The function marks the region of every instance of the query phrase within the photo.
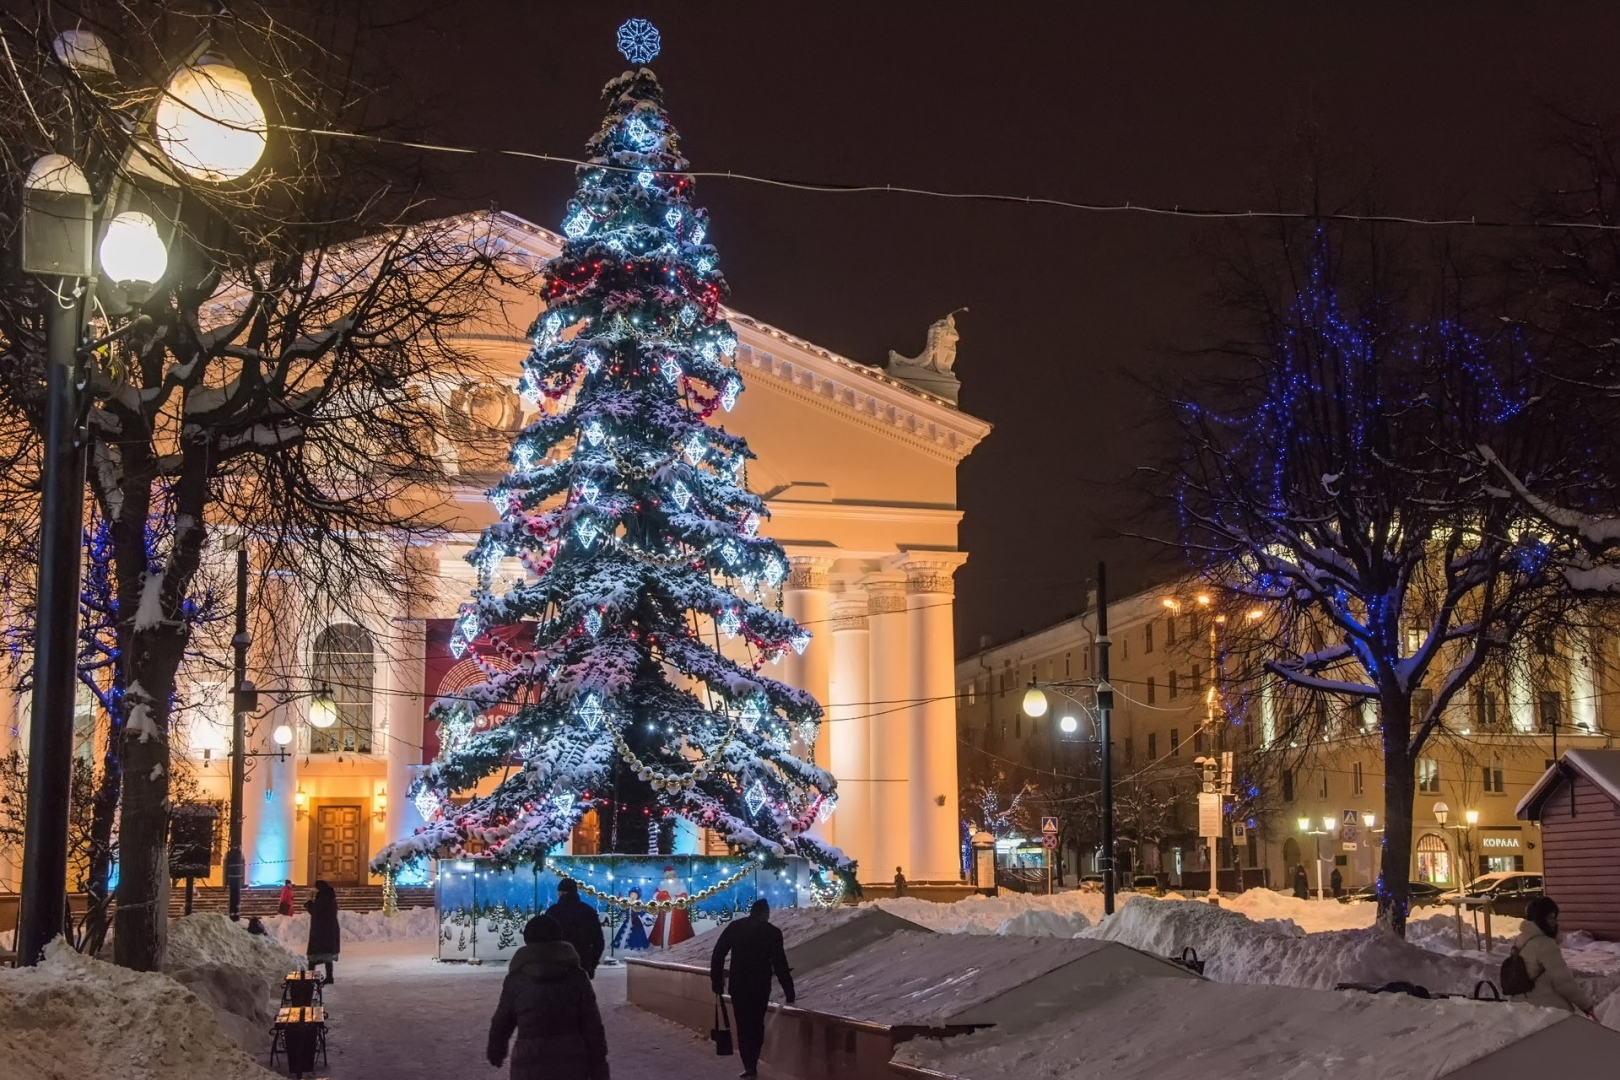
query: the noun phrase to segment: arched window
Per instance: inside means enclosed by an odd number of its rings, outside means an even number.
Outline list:
[[[348,623],[334,623],[321,630],[314,642],[312,660],[314,684],[330,687],[337,719],[330,728],[310,728],[310,753],[336,753],[341,752],[370,753],[372,749],[374,654],[373,638],[361,627]]]

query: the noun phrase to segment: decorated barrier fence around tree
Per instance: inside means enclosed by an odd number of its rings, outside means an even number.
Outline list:
[[[763,897],[776,909],[838,902],[836,884],[825,881],[805,859],[794,857],[771,864],[746,856],[645,855],[603,855],[595,856],[552,856],[541,862],[503,869],[484,859],[440,860],[434,890],[439,923],[437,955],[441,961],[487,961],[508,959],[521,947],[524,923],[556,901],[558,881],[567,876],[580,883],[580,899],[595,908],[604,920],[609,956],[651,954],[717,928],[746,913],[755,900]]]

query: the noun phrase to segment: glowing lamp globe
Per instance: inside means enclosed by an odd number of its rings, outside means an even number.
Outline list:
[[[1329,834],[1333,832],[1337,821],[1332,816],[1324,816],[1322,820],[1323,822],[1323,831]]]
[[[1433,807],[1433,812],[1437,823],[1442,827],[1446,825],[1449,817],[1449,807],[1443,802],[1437,801]]]
[[[267,141],[267,119],[247,76],[224,60],[206,55],[194,65],[182,68],[169,82],[155,112],[154,131],[160,148],[181,170],[202,181],[221,182],[237,179],[251,170],[262,157]]]
[[[1045,694],[1037,687],[1031,686],[1024,696],[1022,706],[1025,713],[1031,717],[1036,718],[1043,716],[1047,712],[1048,706]]]
[[[276,726],[272,733],[272,737],[275,743],[280,746],[286,746],[291,743],[293,735],[292,729],[286,724],[281,724]]]
[[[110,221],[99,249],[101,265],[107,277],[118,283],[154,283],[162,278],[167,266],[166,248],[153,218],[143,212],[126,211],[117,215]]]
[[[1306,817],[1302,817],[1298,819],[1298,831],[1302,833],[1309,833],[1311,830],[1312,822],[1310,818]]]
[[[1364,827],[1370,830],[1374,827],[1376,820],[1375,814],[1371,812],[1364,812],[1362,815],[1362,820]]]
[[[327,729],[334,725],[337,718],[336,705],[329,691],[323,690],[315,695],[310,706],[309,717],[309,723],[316,728]]]
[[[1078,730],[1079,724],[1077,718],[1071,715],[1067,715],[1060,718],[1059,723],[1060,730],[1065,734],[1073,734]]]

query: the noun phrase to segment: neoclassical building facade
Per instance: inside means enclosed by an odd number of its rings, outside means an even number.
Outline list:
[[[958,881],[960,873],[954,685],[953,574],[968,556],[957,545],[956,467],[990,429],[953,405],[955,376],[906,361],[894,367],[913,381],[843,357],[732,310],[746,392],[721,422],[755,451],[748,481],[771,508],[766,531],[783,545],[793,564],[782,593],[784,609],[814,635],[802,655],[784,658],[780,678],[813,693],[827,710],[815,757],[839,778],[839,807],[820,829],[859,861],[863,880],[889,880],[898,866],[914,881]],[[484,491],[500,473],[509,441],[532,410],[514,392],[539,298],[516,294],[493,298],[488,319],[466,327],[457,345],[487,363],[481,372],[446,371],[440,391],[469,438],[442,448],[461,481],[440,512],[441,542],[396,548],[388,555],[432,585],[406,601],[383,607],[356,596],[320,597],[315,606],[291,602],[299,583],[255,574],[252,608],[259,620],[249,666],[263,705],[251,728],[244,834],[250,884],[279,884],[282,880],[366,883],[369,856],[422,823],[406,791],[438,744],[426,707],[460,676],[445,651],[446,628],[475,584],[475,571],[463,558],[495,515]],[[229,686],[222,683],[192,687],[197,702],[183,740],[206,799],[228,796]],[[467,226],[494,233],[517,256],[538,266],[561,249],[558,235],[503,213]],[[309,724],[313,687],[332,687],[332,725]],[[272,735],[283,724],[294,733],[284,754]],[[26,718],[0,736],[26,739]]]

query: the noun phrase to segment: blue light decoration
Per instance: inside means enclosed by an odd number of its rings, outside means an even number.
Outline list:
[[[726,412],[733,411],[742,387],[739,379],[728,379],[721,393],[721,403]]]
[[[739,721],[745,730],[751,733],[755,731],[760,722],[764,719],[765,713],[758,699],[754,697],[750,697],[741,710]]]
[[[707,439],[701,432],[693,431],[686,441],[684,449],[685,456],[690,463],[696,464],[702,460],[705,455],[707,447]]]
[[[587,692],[582,698],[580,703],[576,708],[576,714],[580,720],[589,729],[593,731],[599,728],[604,721],[606,713],[600,697],[593,692]]]
[[[596,447],[601,444],[605,436],[605,431],[600,421],[593,419],[584,426],[584,433],[589,444]]]
[[[677,208],[672,208],[667,210],[663,220],[670,229],[678,229],[682,220],[682,216],[681,211]]]
[[[683,482],[677,480],[671,489],[671,497],[679,509],[684,512],[687,508],[692,498],[692,493]]]
[[[706,229],[701,223],[693,229],[689,239],[693,245],[701,244],[706,234]]]
[[[436,817],[442,804],[440,796],[430,788],[424,787],[415,794],[413,801],[419,814],[425,822],[432,822]]]
[[[600,634],[603,624],[601,612],[595,608],[590,608],[584,618],[584,627],[593,637]]]
[[[575,528],[576,535],[583,546],[590,547],[598,536],[602,534],[602,529],[594,519],[587,517],[577,521]]]
[[[449,645],[455,658],[459,659],[464,655],[471,643],[479,635],[481,628],[476,611],[468,607],[459,619]]]
[[[792,635],[790,639],[790,643],[796,654],[802,656],[806,650],[812,638],[810,631],[801,628]]]
[[[586,504],[595,505],[600,495],[599,487],[594,480],[588,479],[581,483],[579,490],[580,499]]]
[[[616,34],[617,49],[631,63],[640,65],[650,63],[661,52],[661,34],[650,21],[640,18],[632,18],[619,27]]]
[[[671,384],[677,383],[683,375],[683,371],[678,361],[672,356],[665,356],[660,365],[660,371],[663,377]]]
[[[593,220],[590,214],[583,210],[579,210],[565,220],[563,228],[566,236],[571,239],[578,240],[587,235],[590,230]]]
[[[626,137],[634,147],[641,151],[646,152],[653,150],[657,145],[660,139],[658,133],[639,116],[635,116],[626,122],[624,129]]]
[[[736,636],[741,627],[741,620],[736,608],[727,608],[720,618],[718,625],[720,630],[725,634],[728,639]]]
[[[637,175],[637,181],[640,186],[645,189],[650,189],[655,179],[655,175],[651,170],[643,169]]]
[[[768,585],[774,588],[784,580],[786,575],[786,567],[780,559],[773,555],[767,560],[764,572],[764,576]]]
[[[745,796],[745,802],[751,815],[757,816],[768,801],[768,796],[761,782],[757,780],[750,786]]]

